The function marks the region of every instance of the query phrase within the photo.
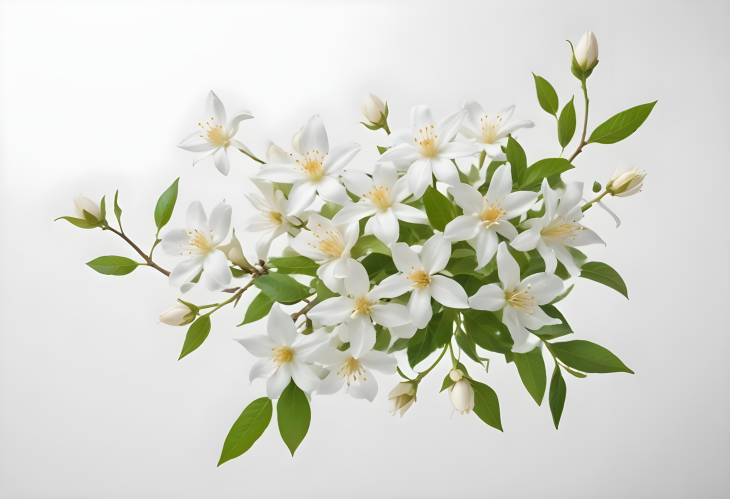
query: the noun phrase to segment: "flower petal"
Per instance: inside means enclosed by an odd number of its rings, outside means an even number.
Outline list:
[[[242,345],[248,352],[256,357],[270,359],[272,355],[272,350],[277,346],[268,336],[262,335],[253,335],[245,338],[237,339],[235,340]]]
[[[267,396],[271,399],[278,399],[291,380],[291,370],[289,364],[284,364],[277,369],[272,376],[268,379],[266,388]]]
[[[396,371],[397,361],[393,356],[380,351],[372,350],[360,356],[359,359],[365,367],[378,371],[384,374],[394,374]]]
[[[343,205],[351,202],[344,186],[333,177],[329,176],[324,176],[316,185],[316,189],[319,194],[324,200]],[[291,202],[291,196],[290,198],[290,204]]]
[[[406,222],[420,224],[427,224],[428,220],[426,214],[414,207],[401,203],[396,203],[391,208],[397,219],[402,220]]]
[[[207,220],[207,216],[202,205],[199,201],[194,201],[189,206],[186,215],[186,220],[187,228],[194,231],[198,231],[206,234],[209,230]]]
[[[498,243],[498,238],[493,230],[481,230],[476,239],[476,253],[478,268],[482,268],[490,262],[496,252]]]
[[[209,142],[205,139],[200,130],[197,130],[189,135],[178,144],[178,147],[188,151],[195,152],[202,152],[211,150],[215,147]]]
[[[256,379],[263,377],[267,377],[271,375],[276,367],[274,363],[270,359],[267,358],[256,361],[253,365],[249,373],[249,381],[253,381]]]
[[[533,206],[537,198],[538,193],[527,191],[517,191],[509,194],[505,197],[501,207],[506,211],[504,218],[509,220],[525,213]]]
[[[323,123],[321,119],[318,115],[314,115],[309,120],[302,130],[299,139],[299,148],[302,153],[307,153],[313,151],[318,151],[325,156],[329,153],[329,146],[327,134]]]
[[[443,157],[435,157],[431,161],[434,176],[440,181],[451,185],[455,185],[460,182],[457,168],[450,160]]]
[[[457,205],[461,207],[466,214],[477,214],[481,213],[484,207],[484,199],[477,189],[470,185],[462,183],[458,183],[449,189]]]
[[[290,191],[289,200],[289,210],[291,214],[297,214],[308,208],[314,200],[317,192],[317,185],[311,182],[306,181],[299,183],[295,183]]]
[[[374,322],[388,328],[403,325],[410,321],[410,317],[407,309],[404,305],[395,303],[379,303],[372,306],[371,312],[371,316]]]
[[[297,334],[295,325],[290,315],[283,311],[278,304],[274,304],[270,311],[267,323],[267,332],[270,338],[278,345],[291,345],[296,338]]]
[[[489,284],[481,287],[469,300],[469,304],[471,308],[479,310],[494,311],[502,309],[505,305],[505,298],[503,289],[496,284]]]
[[[431,303],[431,295],[427,289],[414,289],[410,296],[408,303],[408,309],[413,320],[413,324],[419,329],[426,327],[431,318],[433,313]]]
[[[459,130],[467,113],[462,109],[447,117],[443,122],[439,124],[439,145],[441,149],[453,139]]]
[[[217,291],[226,287],[230,282],[232,278],[232,274],[229,266],[229,262],[225,255],[222,251],[216,250],[206,256],[203,262],[203,273],[201,276],[201,282],[211,291]]]
[[[430,160],[418,159],[412,163],[407,172],[408,187],[415,199],[421,198],[427,188],[432,182],[432,168]]]
[[[420,105],[412,108],[411,113],[411,125],[414,132],[421,128],[431,125],[435,124],[429,106]]]
[[[360,146],[355,143],[344,145],[334,147],[324,160],[324,169],[329,174],[335,174],[340,172],[354,157],[360,150]]]
[[[392,298],[400,296],[409,291],[412,287],[411,281],[403,274],[395,274],[386,278],[377,285],[373,289],[369,294],[371,298],[376,300],[382,298]]]
[[[209,227],[211,232],[213,245],[217,245],[219,244],[229,235],[231,222],[232,210],[231,206],[221,201],[214,209],[211,213],[209,223]]]
[[[397,241],[399,236],[399,227],[398,220],[393,212],[390,209],[384,212],[377,212],[373,218],[373,224],[371,225],[374,235],[388,247]]]
[[[350,384],[347,389],[348,393],[355,398],[361,399],[365,399],[372,402],[377,395],[378,387],[377,381],[371,373],[366,372],[364,378],[363,376],[362,381]]]
[[[354,262],[357,264],[348,264],[345,280],[345,286],[348,293],[351,297],[362,297],[368,294],[370,283],[368,275],[364,266],[358,262]]]
[[[504,164],[497,168],[492,177],[487,191],[486,198],[489,203],[499,203],[512,191],[512,181],[511,166],[508,164]]]
[[[354,304],[351,298],[341,296],[329,298],[319,303],[312,308],[308,314],[308,317],[317,324],[329,326],[338,324],[346,320],[353,313]]]
[[[163,251],[168,254],[173,255],[181,255],[186,251],[189,244],[189,237],[187,231],[183,229],[172,229],[165,232],[161,239],[161,244]]]
[[[499,244],[497,251],[497,263],[498,275],[504,289],[511,289],[517,286],[520,282],[520,268],[513,256],[510,254],[506,244],[503,242]]]
[[[409,274],[414,270],[422,268],[421,260],[417,254],[405,243],[396,243],[391,248],[391,252],[394,263],[397,269],[401,272]]]
[[[300,362],[294,361],[291,365],[291,377],[299,388],[306,393],[310,393],[316,389],[322,380],[313,372],[312,367]]]
[[[170,273],[169,280],[172,286],[180,287],[190,282],[199,274],[203,267],[203,259],[199,257],[192,257],[177,264]]]
[[[477,236],[479,231],[480,223],[479,219],[473,215],[462,215],[457,217],[447,224],[444,230],[444,237],[450,241],[456,241],[469,240]]]
[[[292,165],[288,164],[269,164],[262,167],[257,175],[257,178],[273,182],[288,183],[292,183],[304,180],[305,178],[303,173]]]
[[[211,90],[208,95],[207,100],[207,112],[215,119],[216,123],[223,126],[227,123],[227,119],[225,109],[221,101],[215,93],[215,92]]]
[[[441,275],[433,275],[430,287],[430,292],[433,298],[438,302],[447,307],[460,309],[469,307],[467,295],[462,286],[452,279]]]
[[[510,243],[512,247],[520,251],[526,252],[536,248],[540,237],[540,233],[539,228],[531,228],[517,235]]]
[[[374,327],[369,318],[363,315],[359,315],[346,323],[349,334],[350,342],[350,350],[356,357],[372,349],[376,340],[376,335]]]
[[[441,271],[446,267],[451,255],[451,243],[440,234],[435,234],[425,242],[421,251],[420,259],[426,271],[430,274],[434,274]]]
[[[226,148],[220,147],[213,155],[214,163],[219,172],[224,175],[228,175],[230,168],[230,164]]]

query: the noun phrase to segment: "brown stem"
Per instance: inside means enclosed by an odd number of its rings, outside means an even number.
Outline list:
[[[156,263],[123,232],[116,229],[108,225],[101,227],[105,230],[109,230],[117,235],[130,245],[145,261],[146,265],[157,270],[166,276],[169,276],[170,272],[160,266]]]
[[[292,320],[296,321],[300,316],[305,315],[319,302],[315,299],[308,303],[301,309],[295,313],[291,314]]]

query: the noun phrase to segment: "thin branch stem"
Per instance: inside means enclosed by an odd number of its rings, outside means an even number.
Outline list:
[[[591,208],[594,204],[598,203],[602,198],[609,194],[609,190],[605,190],[600,194],[593,199],[584,204],[581,208],[582,212],[584,212]]]
[[[242,153],[250,158],[256,162],[257,162],[261,164],[266,164],[266,162],[262,160],[249,151],[246,150],[242,148],[237,149]]]
[[[416,378],[416,381],[419,381],[427,375],[437,366],[444,356],[449,348],[449,344],[445,345],[440,354],[433,364],[424,371],[420,372]]]
[[[145,262],[145,265],[155,269],[160,272],[166,276],[169,276],[170,272],[159,265],[153,261],[151,257],[148,255],[136,244],[123,232],[112,227],[107,224],[102,225],[102,230],[108,230],[116,234],[131,246]]]
[[[586,80],[582,78],[581,85],[582,89],[584,98],[584,112],[583,127],[580,142],[577,148],[574,152],[568,159],[571,163],[582,151],[587,144],[586,139],[588,122],[589,104],[589,99],[587,89]]]

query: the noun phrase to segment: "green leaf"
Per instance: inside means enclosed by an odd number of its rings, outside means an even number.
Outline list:
[[[273,410],[271,400],[265,397],[252,401],[242,412],[231,428],[225,440],[219,461],[218,466],[245,453],[263,433],[268,426],[271,419]]]
[[[101,274],[119,276],[128,274],[135,270],[140,264],[126,257],[116,256],[102,256],[85,263],[90,267]]]
[[[390,256],[390,251],[387,246],[373,235],[366,235],[359,238],[358,240],[351,250],[351,257],[356,258],[373,253],[376,253]]]
[[[453,334],[454,328],[454,323],[456,318],[457,312],[451,309],[445,309],[441,313],[434,316],[429,326],[431,330],[433,342],[436,348],[444,347],[450,340]]]
[[[247,309],[242,322],[237,326],[240,326],[254,322],[266,316],[269,312],[274,302],[271,298],[262,292],[260,292],[251,302]]]
[[[99,220],[101,221],[105,221],[106,219],[106,201],[105,196],[102,196],[102,197],[99,204]]]
[[[280,435],[293,456],[296,450],[306,435],[310,426],[311,416],[311,409],[306,395],[292,380],[281,395],[277,403],[277,419]]]
[[[521,183],[522,189],[532,189],[539,188],[543,179],[558,175],[573,168],[573,166],[566,158],[547,158],[538,161],[528,168]]]
[[[551,379],[549,395],[549,404],[555,428],[558,429],[564,406],[567,390],[566,384],[560,371],[560,368],[556,365]]]
[[[606,264],[601,262],[587,262],[582,266],[580,276],[605,285],[617,291],[623,295],[628,299],[628,291],[625,283],[619,274],[613,268]]]
[[[474,361],[480,364],[483,364],[481,359],[476,349],[476,344],[474,340],[469,336],[459,331],[454,335],[456,339],[457,344],[461,349],[470,358]]]
[[[574,135],[576,127],[576,114],[574,104],[574,98],[573,97],[563,108],[558,119],[558,139],[561,147],[565,148],[571,141]]]
[[[211,328],[211,321],[209,315],[203,315],[199,317],[189,326],[179,358],[179,360],[196,350],[205,340],[208,336]]]
[[[612,352],[601,346],[586,340],[573,340],[559,343],[547,343],[548,347],[553,354],[562,362],[568,366],[583,372],[590,373],[601,373],[624,372],[633,374],[634,372],[628,367],[617,357]]]
[[[561,324],[546,325],[537,330],[533,331],[533,333],[544,339],[551,339],[567,335],[573,332],[562,313],[553,305],[544,305],[540,307],[546,312],[548,316],[561,320]]]
[[[332,292],[320,279],[316,278],[311,281],[311,287],[315,289],[317,301],[322,301],[326,299],[338,295]]]
[[[543,110],[552,115],[556,115],[559,107],[559,102],[557,94],[552,85],[544,78],[533,73],[538,101]]]
[[[87,219],[68,216],[63,216],[55,219],[56,220],[64,220],[68,222],[77,227],[84,229],[92,229],[100,226],[99,221],[91,221]]]
[[[254,284],[265,294],[275,301],[285,304],[292,304],[300,301],[309,296],[309,288],[300,283],[288,275],[279,273],[269,273],[258,277],[254,280]]]
[[[387,351],[390,346],[391,342],[391,335],[390,330],[386,328],[379,325],[375,327],[376,333],[376,341],[373,347],[374,350],[383,351]]]
[[[527,168],[527,160],[525,152],[521,145],[510,135],[508,138],[506,149],[506,154],[507,160],[511,166],[512,176],[513,182],[519,184],[520,180],[523,176]]]
[[[472,310],[466,310],[463,312],[464,318],[464,328],[471,339],[478,345],[484,349],[499,353],[505,353],[510,351],[513,343],[510,335],[505,325],[491,312]]]
[[[176,202],[178,194],[178,186],[179,178],[177,178],[162,194],[159,198],[155,208],[154,215],[155,223],[158,229],[158,230],[165,226],[169,221],[172,215]]]
[[[303,256],[289,256],[287,257],[274,257],[269,260],[269,264],[273,267],[276,268],[279,273],[288,274],[294,274],[316,276],[317,264],[312,260]]]
[[[545,391],[547,382],[545,365],[541,348],[535,348],[527,353],[513,353],[513,359],[521,379],[525,387],[537,404],[541,406]]]
[[[623,111],[611,117],[595,128],[591,134],[588,143],[612,144],[624,139],[634,133],[648,117],[655,105],[657,101],[639,105]]]
[[[481,419],[487,424],[503,432],[499,403],[497,395],[492,388],[485,384],[472,380],[471,384],[474,391],[474,411],[480,419]]]
[[[430,328],[426,327],[417,331],[412,338],[408,341],[407,353],[409,364],[414,368],[437,348]]]
[[[120,206],[118,200],[118,198],[119,190],[115,191],[114,200],[114,211],[115,217],[120,227],[121,227],[121,222],[122,210]]]
[[[445,196],[430,185],[425,192],[423,199],[424,205],[428,219],[433,228],[442,232],[447,224],[456,217],[456,211],[453,203]]]

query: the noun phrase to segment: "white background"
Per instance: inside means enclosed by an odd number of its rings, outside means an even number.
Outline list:
[[[53,497],[93,498],[374,497],[721,497],[730,483],[728,476],[728,228],[725,193],[728,183],[728,2],[258,2],[2,2],[0,11],[0,496],[10,498]],[[554,123],[537,105],[530,71],[546,76],[558,88],[562,104],[580,88],[569,72],[567,38],[575,41],[586,28],[598,33],[601,61],[590,81],[593,126],[620,109],[658,99],[654,113],[637,134],[615,146],[589,145],[569,178],[604,181],[617,165],[635,165],[649,171],[645,192],[635,197],[609,201],[625,222],[618,231],[604,212],[592,209],[588,221],[609,243],[589,254],[616,267],[628,281],[631,299],[584,280],[565,303],[565,312],[580,337],[598,341],[617,353],[638,374],[594,375],[585,380],[568,379],[568,396],[560,432],[553,429],[547,404],[539,409],[524,390],[513,367],[496,358],[486,380],[499,392],[505,433],[496,432],[474,417],[452,417],[447,395],[436,393],[443,372],[438,371],[422,385],[419,402],[402,420],[388,415],[384,394],[397,380],[381,379],[381,396],[372,405],[343,396],[314,398],[311,432],[293,460],[272,426],[248,454],[220,468],[215,467],[224,436],[242,408],[263,391],[246,380],[252,359],[231,338],[254,333],[261,325],[235,329],[243,310],[217,313],[212,334],[201,349],[180,362],[176,361],[185,329],[159,325],[156,316],[177,297],[159,273],[144,268],[125,278],[101,277],[83,263],[102,254],[133,255],[113,234],[80,230],[52,218],[72,212],[72,198],[81,192],[96,199],[118,188],[128,231],[147,247],[153,235],[152,211],[157,195],[177,176],[181,176],[180,206],[200,197],[208,207],[224,198],[235,206],[234,222],[241,226],[247,207],[241,196],[256,165],[245,158],[235,158],[230,177],[220,176],[208,162],[192,169],[191,155],[174,147],[202,115],[206,91],[215,88],[231,112],[249,107],[258,118],[243,124],[239,136],[261,154],[268,138],[287,145],[291,133],[316,111],[322,114],[334,144],[357,139],[366,149],[356,161],[363,166],[375,158],[374,146],[380,138],[358,125],[360,101],[369,90],[389,99],[393,126],[405,125],[411,105],[430,102],[438,116],[451,112],[471,97],[493,110],[516,103],[518,119],[532,118],[538,126],[519,135],[531,159],[557,154]]]

